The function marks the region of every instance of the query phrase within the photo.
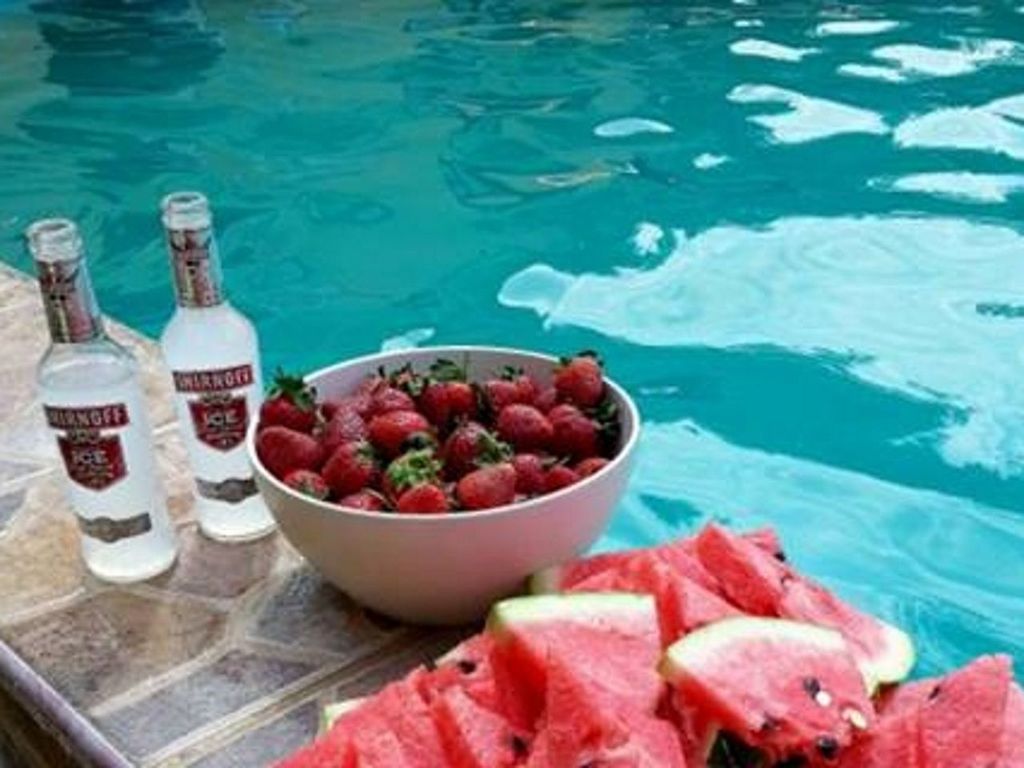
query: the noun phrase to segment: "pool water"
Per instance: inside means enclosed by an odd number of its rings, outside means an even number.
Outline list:
[[[0,5],[0,253],[25,268],[19,235],[33,217],[62,213],[81,221],[102,303],[107,311],[155,335],[171,312],[170,282],[156,214],[159,196],[178,188],[202,188],[214,201],[230,295],[258,324],[267,364],[310,368],[385,346],[456,342],[504,344],[557,351],[600,349],[613,375],[637,396],[646,428],[632,485],[601,547],[651,543],[714,519],[741,526],[778,525],[794,561],[851,599],[909,628],[920,643],[920,672],[935,672],[986,651],[1008,651],[1024,664],[1024,6],[1017,2],[762,3],[482,2],[215,2],[52,0]]]

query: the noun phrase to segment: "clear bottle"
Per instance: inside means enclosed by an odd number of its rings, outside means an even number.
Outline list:
[[[53,430],[66,472],[68,499],[78,519],[84,560],[91,573],[109,582],[130,582],[150,578],[170,568],[177,555],[176,538],[167,514],[165,494],[156,471],[156,460],[136,361],[130,352],[106,336],[88,274],[81,238],[74,222],[64,219],[47,219],[34,222],[25,233],[35,263],[52,341],[37,367],[37,382],[47,424]]]
[[[164,197],[161,206],[178,306],[162,335],[161,345],[174,380],[177,414],[197,487],[196,511],[201,530],[211,538],[224,541],[244,541],[260,537],[274,530],[274,521],[257,490],[244,445],[249,420],[256,415],[263,399],[257,334],[251,323],[225,299],[210,207],[205,196],[196,192],[178,192]]]

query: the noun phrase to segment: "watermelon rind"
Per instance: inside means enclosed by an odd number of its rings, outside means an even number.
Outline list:
[[[541,595],[560,592],[561,588],[561,578],[562,570],[560,566],[552,566],[538,571],[531,575],[528,581],[528,590],[531,595]]]
[[[739,617],[722,620],[698,629],[671,645],[666,652],[661,665],[661,674],[670,681],[692,669],[698,669],[703,665],[712,661],[729,646],[746,641],[767,641],[784,643],[788,642],[812,645],[827,651],[849,652],[846,641],[839,632],[814,625],[781,619],[753,617]]]
[[[488,621],[488,628],[500,636],[505,629],[530,623],[573,620],[590,617],[629,623],[635,618],[646,618],[656,614],[656,605],[653,596],[624,592],[595,592],[591,593],[570,593],[519,597],[503,600],[493,606]]]
[[[869,693],[873,694],[880,685],[900,682],[907,678],[916,663],[916,654],[914,645],[909,635],[900,629],[883,621],[878,620],[882,627],[882,633],[885,640],[881,651],[869,660],[860,662],[860,668],[868,686]]]
[[[322,735],[328,732],[336,721],[343,715],[351,711],[360,705],[365,699],[358,698],[334,703],[326,704],[321,711],[320,726],[320,734]]]

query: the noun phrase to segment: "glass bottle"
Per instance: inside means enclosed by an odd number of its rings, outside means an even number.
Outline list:
[[[257,336],[252,324],[226,300],[222,286],[221,272],[210,207],[205,196],[197,192],[177,192],[164,197],[161,207],[177,302],[176,311],[162,334],[161,345],[174,381],[177,414],[197,487],[196,511],[201,530],[211,538],[224,541],[245,541],[262,536],[274,530],[274,521],[257,490],[244,443],[249,420],[256,416],[263,397]]]
[[[84,560],[91,573],[110,582],[130,582],[150,578],[170,568],[177,554],[176,538],[167,513],[164,490],[158,476],[152,438],[139,379],[139,366],[131,353],[106,335],[88,274],[81,237],[75,224],[68,219],[47,219],[34,222],[26,232],[29,250],[34,260],[52,341],[37,367],[37,382],[47,424],[54,433],[66,473],[67,496],[79,523]]]

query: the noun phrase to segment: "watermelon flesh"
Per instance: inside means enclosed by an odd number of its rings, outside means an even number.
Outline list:
[[[668,650],[662,668],[679,701],[702,712],[721,727],[774,760],[802,757],[812,761],[833,760],[853,741],[855,733],[868,728],[874,715],[862,676],[841,634],[812,625],[776,619],[746,618],[727,619],[687,635]]]
[[[1007,694],[1007,701],[1004,722],[1004,728],[1001,745],[1002,761],[999,768],[1024,768],[1024,692],[1018,684],[1014,683]]]
[[[664,687],[655,670],[662,650],[655,600],[649,596],[620,593],[574,593],[504,600],[493,607],[487,630],[495,639],[496,665],[513,670],[532,695],[535,709],[539,714],[545,698],[549,657],[556,653],[579,668],[599,675],[601,688],[617,696],[623,705],[650,712],[654,712]]]
[[[846,638],[864,673],[871,691],[879,684],[900,681],[908,675],[915,659],[912,643],[906,634],[876,618],[860,612],[840,600],[821,586],[797,574],[794,570],[743,538],[711,523],[697,536],[697,555],[705,567],[716,575],[725,596],[735,605],[746,612],[758,616],[780,617],[836,629]]]
[[[455,768],[513,768],[524,764],[529,754],[530,735],[513,727],[504,717],[479,705],[460,688],[453,687],[448,689],[436,699],[433,708],[434,717],[449,759],[448,764]]]

